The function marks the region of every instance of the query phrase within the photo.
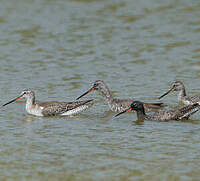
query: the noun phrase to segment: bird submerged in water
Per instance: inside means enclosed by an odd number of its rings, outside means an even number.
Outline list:
[[[100,80],[96,80],[92,87],[87,91],[76,99],[77,100],[89,93],[95,91],[95,90],[100,91],[105,98],[111,110],[111,111],[116,112],[120,112],[125,110],[130,106],[133,101],[133,99],[117,99],[112,96],[109,89],[104,82],[105,81]],[[155,111],[164,107],[163,103],[144,103],[144,107],[146,112],[153,111]]]
[[[172,83],[171,89],[166,92],[166,93],[159,97],[159,99],[160,99],[170,93],[175,91],[178,92],[178,101],[181,102],[186,105],[190,105],[195,103],[199,103],[200,105],[200,96],[190,96],[186,95],[186,92],[184,84],[180,81],[176,81]]]
[[[166,111],[158,112],[151,115],[147,115],[145,112],[144,107],[142,102],[138,101],[134,101],[129,108],[122,112],[118,113],[115,117],[116,117],[124,113],[129,111],[134,110],[137,112],[137,116],[138,120],[144,120],[161,121],[179,120],[186,118],[184,119],[188,119],[191,115],[195,113],[200,109],[200,105],[197,103],[183,107],[179,109],[177,109]]]
[[[29,89],[22,91],[22,93],[16,98],[8,102],[1,106],[3,107],[7,105],[20,99],[25,98],[26,100],[26,111],[30,114],[37,116],[55,116],[62,115],[60,116],[72,115],[80,112],[90,107],[93,104],[89,103],[93,100],[80,101],[72,102],[59,102],[55,101],[47,102],[36,103],[35,100],[35,95],[34,91],[33,91]]]

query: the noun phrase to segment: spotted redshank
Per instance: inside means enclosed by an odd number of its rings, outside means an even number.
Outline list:
[[[178,92],[178,101],[181,102],[186,105],[190,105],[196,103],[200,103],[200,96],[190,96],[186,95],[186,92],[184,84],[180,81],[176,81],[172,83],[172,85],[171,89],[166,92],[166,93],[159,97],[159,99],[160,99],[170,93],[176,91]]]
[[[68,115],[72,115],[84,110],[91,106],[93,104],[89,103],[93,100],[80,101],[72,102],[59,102],[55,101],[47,102],[36,103],[35,100],[35,95],[34,91],[28,89],[23,91],[22,92],[19,97],[16,98],[4,104],[3,106],[5,106],[11,103],[20,99],[25,98],[26,100],[26,111],[30,114],[38,116],[55,116],[59,115],[63,116]]]
[[[186,118],[184,119],[186,119],[190,118],[189,117],[200,109],[200,105],[197,103],[183,107],[179,109],[177,109],[166,111],[154,113],[153,115],[147,115],[145,112],[144,107],[142,102],[138,101],[134,101],[129,108],[122,112],[117,114],[115,117],[119,116],[119,115],[129,111],[134,110],[137,112],[137,116],[138,120],[144,120],[161,121],[179,120]]]
[[[104,82],[105,81],[99,80],[97,80],[93,85],[93,87],[83,94],[77,98],[77,100],[89,93],[94,91],[97,90],[101,92],[106,99],[107,102],[111,110],[111,111],[116,112],[120,112],[125,110],[130,106],[133,101],[132,99],[117,99],[113,98],[109,90],[109,89]],[[164,106],[163,103],[144,103],[144,105],[145,111],[149,112],[150,111],[155,111],[163,107]]]

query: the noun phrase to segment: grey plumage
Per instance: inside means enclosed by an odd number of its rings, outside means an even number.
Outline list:
[[[195,103],[199,103],[200,105],[200,96],[189,96],[186,94],[186,90],[184,84],[180,81],[176,81],[172,83],[171,89],[166,92],[166,93],[159,97],[159,99],[160,99],[170,93],[175,91],[178,92],[178,101],[181,102],[186,105],[190,105]]]
[[[68,102],[55,102],[57,101],[50,102],[38,103],[39,106],[44,107],[44,109],[42,109],[42,114],[45,116],[52,116],[61,115],[69,111],[70,111],[74,110],[74,114],[75,114],[91,106],[93,104],[89,103],[91,104],[87,104],[93,100],[86,100],[88,101],[84,101]],[[77,109],[80,108],[81,106],[81,109]]]
[[[105,98],[107,103],[108,103],[110,109],[114,112],[120,112],[128,108],[134,100],[132,99],[117,99],[112,96],[109,89],[105,83],[101,80],[97,80],[93,85],[91,89],[90,89],[86,92],[77,98],[78,99],[79,99],[89,93],[95,90],[100,91]],[[144,105],[145,111],[149,112],[150,111],[154,111],[159,109],[163,107],[164,107],[163,103],[144,103]]]
[[[179,120],[184,119],[182,118],[186,118],[188,119],[189,117],[200,109],[200,105],[197,103],[183,107],[179,109],[177,109],[166,111],[158,112],[151,115],[147,115],[145,112],[144,107],[142,102],[138,101],[134,101],[128,109],[116,115],[117,116],[119,116],[121,114],[131,110],[135,110],[137,112],[137,116],[139,120],[145,120],[162,121]]]
[[[93,100],[80,101],[70,102],[56,102],[58,101],[44,102],[36,103],[35,98],[35,94],[33,90],[27,89],[22,92],[19,97],[16,98],[3,105],[4,106],[5,106],[13,102],[22,98],[25,98],[26,100],[26,111],[30,114],[38,116],[47,116],[66,115],[70,115],[75,114],[79,112],[84,110],[92,105],[90,102]]]

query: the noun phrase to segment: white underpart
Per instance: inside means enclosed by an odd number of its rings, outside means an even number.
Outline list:
[[[26,111],[30,114],[37,116],[43,116],[42,111],[43,108],[44,110],[44,107],[39,107],[37,104],[34,108],[26,104]]]
[[[190,100],[187,100],[187,97],[185,96],[183,96],[183,92],[181,90],[178,94],[178,101],[184,103],[182,104],[189,105],[190,105],[195,103]]]
[[[182,100],[182,102],[186,105],[191,105],[193,103],[191,101],[187,100]]]
[[[90,106],[88,105],[84,105],[80,106],[74,109],[68,111],[60,115],[64,115],[63,116],[76,114],[88,108]]]
[[[179,91],[178,94],[178,101],[181,102],[182,100],[182,91]]]

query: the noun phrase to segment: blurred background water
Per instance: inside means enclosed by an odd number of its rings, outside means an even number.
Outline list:
[[[127,98],[131,97],[139,100],[152,102],[169,88],[172,81],[179,80],[184,82],[189,93],[196,95],[200,94],[199,89],[200,67],[200,2],[196,0],[139,0],[0,0],[0,59],[1,105],[15,97],[25,88],[30,88],[35,91],[37,100],[44,101],[50,100],[71,101],[90,88],[95,80],[100,79],[105,81],[116,97]],[[0,154],[0,180],[124,180],[199,180],[200,156],[200,114],[195,114],[190,122],[169,122],[165,123],[151,122],[137,123],[135,114],[126,114],[114,119],[114,113],[108,111],[108,107],[99,93],[92,93],[84,98],[95,98],[94,106],[81,114],[73,117],[42,118],[29,115],[25,112],[24,100],[1,109],[0,120],[0,133],[1,137]],[[167,109],[178,106],[177,97],[173,94],[165,97],[162,101],[169,105]]]

